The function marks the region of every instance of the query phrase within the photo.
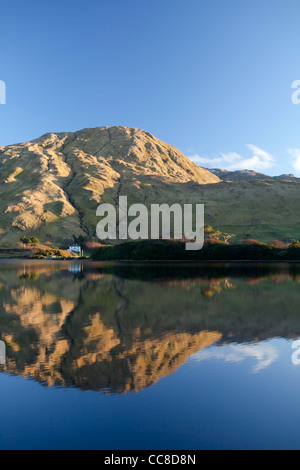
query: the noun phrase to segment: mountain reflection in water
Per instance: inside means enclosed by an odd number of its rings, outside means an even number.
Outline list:
[[[0,339],[6,343],[6,364],[0,366],[1,371],[32,378],[48,386],[74,387],[106,393],[123,393],[140,390],[153,384],[163,377],[171,374],[193,354],[194,359],[220,358],[237,363],[250,355],[258,360],[252,371],[258,372],[276,360],[276,352],[265,341],[275,337],[295,338],[300,336],[300,318],[298,308],[300,301],[300,268],[295,264],[198,265],[170,264],[161,266],[149,265],[104,264],[89,262],[20,262],[0,262]],[[211,349],[212,344],[219,347]]]

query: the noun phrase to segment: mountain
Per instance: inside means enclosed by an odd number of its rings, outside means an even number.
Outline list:
[[[295,239],[300,239],[300,220],[298,209],[300,202],[300,179],[291,174],[285,174],[278,176],[270,176],[250,170],[230,171],[222,169],[210,169],[211,172],[220,178],[221,182],[217,185],[218,191],[208,186],[205,190],[207,223],[223,231],[237,234],[236,242],[246,238],[254,238],[266,242],[279,239],[289,243]]]
[[[66,243],[71,240],[73,234],[94,237],[97,223],[96,209],[101,202],[117,203],[118,195],[127,195],[129,202],[143,202],[150,204],[155,201],[169,202],[175,193],[179,200],[189,199],[193,184],[201,185],[217,183],[221,180],[207,170],[199,167],[183,155],[179,150],[157,139],[149,133],[139,129],[123,127],[103,127],[99,128],[86,129],[73,133],[50,133],[30,142],[0,148],[0,247],[13,246],[24,235],[34,235],[43,240]]]
[[[292,181],[299,182],[300,178],[295,177],[293,174],[284,174],[277,176],[271,176],[260,173],[250,170],[244,170],[230,171],[223,169],[216,168],[214,169],[207,169],[212,173],[219,177],[223,181],[233,181],[266,180],[271,180],[275,181],[277,180],[288,181]]]
[[[103,127],[83,130],[73,133],[50,133],[30,142],[0,148],[0,248],[14,248],[22,236],[35,236],[43,242],[50,242],[65,248],[72,240],[72,235],[82,235],[96,240],[96,227],[99,220],[96,216],[96,209],[101,202],[117,205],[119,196],[128,196],[128,203],[143,203],[149,208],[152,203],[182,203],[205,204],[205,222],[216,229],[236,234],[238,241],[248,238],[256,238],[262,241],[300,239],[300,192],[299,179],[291,175],[272,177],[249,171],[231,172],[216,169],[210,171],[193,163],[177,149],[159,140],[149,133],[135,128],[121,127]]]

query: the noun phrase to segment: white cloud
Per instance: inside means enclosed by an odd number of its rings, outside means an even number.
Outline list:
[[[216,157],[211,158],[209,157],[203,157],[199,155],[193,155],[189,157],[194,162],[201,166],[206,166],[212,168],[220,167],[219,168],[235,171],[233,170],[243,170],[247,169],[256,171],[260,171],[268,169],[274,166],[274,157],[270,154],[264,150],[254,145],[248,144],[247,147],[251,152],[251,155],[249,157],[245,157],[235,152],[223,153]],[[300,162],[299,167],[300,169]]]
[[[288,149],[288,153],[289,153],[291,158],[291,162],[293,167],[296,171],[300,172],[300,149]]]
[[[254,358],[256,362],[252,369],[253,373],[258,373],[262,370],[268,367],[278,359],[279,354],[276,348],[265,342],[250,344],[233,344],[222,346],[215,346],[205,350],[201,350],[192,356],[191,360],[201,361],[215,359],[224,361],[230,363],[240,363],[249,358]]]

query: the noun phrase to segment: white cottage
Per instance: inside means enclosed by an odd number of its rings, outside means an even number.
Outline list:
[[[77,245],[71,245],[67,251],[72,252],[79,253],[80,255],[81,251],[81,246]]]

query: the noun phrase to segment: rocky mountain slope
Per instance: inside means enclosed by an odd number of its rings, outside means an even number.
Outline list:
[[[175,148],[158,140],[149,133],[135,128],[117,127],[102,127],[104,128],[85,129],[75,133],[57,133],[47,134],[31,142],[0,148],[0,246],[4,247],[14,245],[22,235],[33,234],[44,240],[67,243],[73,234],[94,237],[97,223],[96,210],[100,202],[110,202],[116,204],[119,195],[127,195],[130,202],[141,202],[152,203],[157,200],[168,202],[177,192],[179,199],[188,198],[191,184],[210,184],[220,182],[219,178],[205,169],[200,168]]]
[[[144,203],[148,208],[152,203],[182,204],[191,203],[205,204],[205,221],[216,229],[236,234],[236,240],[247,238],[256,238],[262,241],[300,239],[300,218],[298,209],[300,204],[300,180],[290,175],[271,177],[250,171],[228,172],[221,170],[207,170],[196,165],[175,148],[157,139],[149,133],[139,129],[123,127],[104,127],[83,130],[73,133],[57,133],[47,134],[31,142],[0,148],[0,248],[15,247],[23,235],[37,237],[44,243],[48,241],[64,248],[71,242],[73,234],[77,236],[81,235],[96,239],[96,227],[99,220],[96,216],[96,209],[100,203],[117,204],[120,195],[128,196],[128,203]]]

